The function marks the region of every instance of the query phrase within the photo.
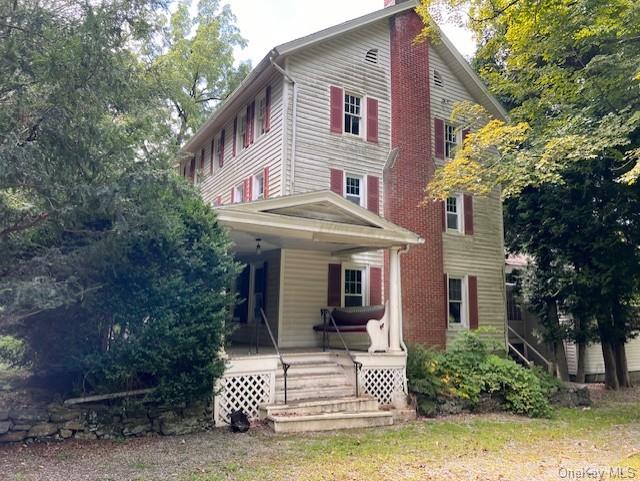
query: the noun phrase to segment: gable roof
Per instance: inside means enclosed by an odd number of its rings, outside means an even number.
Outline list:
[[[286,56],[334,37],[368,25],[411,9],[415,9],[418,5],[418,0],[409,0],[339,24],[277,46],[268,53],[229,96],[222,102],[211,116],[185,144],[181,150],[185,152],[195,151],[209,136],[208,132],[220,127],[228,112],[237,110],[250,100],[252,93],[250,86],[254,84],[260,84],[278,71],[275,64],[281,63]],[[489,93],[488,89],[442,31],[439,29],[439,40],[431,44],[446,61],[451,63],[452,69],[464,85],[476,99],[496,117],[504,120],[508,118],[507,113],[495,97]]]

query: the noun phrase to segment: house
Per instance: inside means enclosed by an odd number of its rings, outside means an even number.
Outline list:
[[[483,199],[460,193],[444,202],[430,202],[423,206],[424,189],[436,166],[446,161],[463,140],[464,129],[448,120],[455,101],[472,100],[500,119],[506,114],[444,35],[438,42],[413,43],[423,26],[412,1],[385,1],[384,9],[273,48],[186,144],[179,171],[198,185],[205,200],[217,207],[219,222],[229,228],[237,257],[248,265],[238,280],[239,297],[247,300],[234,311],[234,330],[228,350],[229,364],[216,399],[216,420],[225,423],[231,411],[241,408],[254,417],[262,410],[276,430],[323,429],[392,423],[391,413],[377,410],[378,404],[401,406],[406,387],[406,342],[446,347],[460,331],[486,325],[503,340],[505,332],[504,260],[501,204],[498,193]],[[365,325],[337,328],[322,308],[349,307],[335,312],[357,312],[376,305],[386,306],[379,317]],[[285,399],[307,418],[281,416]]]

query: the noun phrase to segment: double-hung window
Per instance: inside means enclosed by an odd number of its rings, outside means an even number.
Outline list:
[[[449,159],[453,158],[455,154],[455,150],[458,144],[458,133],[456,128],[453,124],[445,123],[445,127],[444,131],[445,137],[444,148],[445,146],[445,158]]]
[[[446,225],[447,231],[462,232],[462,211],[463,207],[462,196],[453,196],[447,198],[446,203]]]
[[[344,132],[358,136],[362,135],[361,134],[362,108],[362,99],[361,97],[349,94],[344,94]]]
[[[244,113],[240,116],[239,123],[238,148],[240,151],[247,147],[246,142],[246,134],[248,126],[247,117],[246,113]]]
[[[465,282],[463,277],[448,277],[448,323],[449,327],[462,327],[466,326],[466,301],[464,293]]]
[[[364,306],[366,302],[365,297],[365,268],[346,267],[343,272],[344,286],[344,307]]]
[[[237,185],[234,188],[234,195],[233,202],[236,203],[240,203],[244,202],[244,186],[242,183]]]
[[[253,178],[253,185],[252,192],[253,200],[260,200],[264,198],[264,176],[261,172],[260,174],[256,174]]]
[[[344,189],[345,197],[352,202],[358,205],[362,206],[364,199],[364,186],[363,177],[361,176],[346,174],[345,177],[345,184]]]
[[[257,132],[256,138],[259,137],[265,133],[265,126],[266,104],[266,94],[262,94],[257,102],[258,106],[257,110],[255,131]]]

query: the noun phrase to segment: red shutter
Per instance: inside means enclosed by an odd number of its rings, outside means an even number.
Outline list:
[[[233,129],[233,137],[232,154],[235,158],[236,154],[237,138],[237,117],[234,118]]]
[[[210,162],[210,174],[212,174],[214,169],[214,161],[215,143],[215,139],[212,139],[211,142]]]
[[[473,197],[468,194],[464,194],[463,198],[464,226],[464,231],[465,235],[474,235],[473,207]]]
[[[369,304],[372,305],[382,305],[382,269],[379,267],[370,267],[370,281]]]
[[[270,124],[271,102],[271,86],[266,87],[265,100],[265,112],[263,120],[264,126],[264,131],[267,132],[270,130]]]
[[[444,128],[444,121],[436,117],[434,120],[435,152],[436,159],[444,160],[445,152],[445,147],[444,143],[445,139]]]
[[[204,146],[201,150],[200,163],[200,169],[204,174],[205,160],[205,149]]]
[[[447,228],[446,221],[446,200],[440,202],[441,207],[442,207],[441,211],[442,227],[442,231],[446,233]]]
[[[195,182],[196,161],[196,159],[194,155],[191,159],[190,164],[190,178],[192,182]]]
[[[243,201],[246,202],[250,202],[252,199],[252,179],[251,177],[244,179],[244,186]]]
[[[230,202],[231,204],[235,203],[234,195],[235,191],[234,187],[232,187],[230,192],[231,192]]]
[[[220,167],[222,168],[224,164],[224,159],[225,141],[226,131],[223,129],[221,133],[220,140],[219,139],[220,145],[220,153],[218,161]]]
[[[343,197],[344,179],[344,174],[342,170],[334,169],[330,169],[330,190]]]
[[[341,282],[342,267],[341,264],[328,264],[328,279],[327,302],[327,306],[341,306],[341,293],[342,289]]]
[[[343,91],[340,87],[330,86],[330,131],[334,133],[342,133],[343,129],[343,123],[344,101]]]
[[[254,142],[255,124],[255,102],[254,100],[251,104],[250,112],[249,131],[250,132],[249,137],[249,144],[252,144]]]
[[[367,98],[367,109],[366,113],[367,117],[367,141],[377,143],[378,141],[378,100],[373,98]]]
[[[264,168],[263,173],[263,198],[266,199],[269,197],[269,168],[268,166]]]
[[[379,178],[376,176],[371,176],[370,174],[367,178],[367,209],[379,215]]]
[[[477,283],[477,276],[468,276],[468,285],[469,307],[469,325],[470,329],[477,329],[479,320],[478,311]]]
[[[220,195],[218,195],[216,199],[215,204],[217,206],[221,206],[222,204],[222,196]]]
[[[448,276],[445,272],[444,277],[444,329],[448,329],[449,312],[448,299]]]

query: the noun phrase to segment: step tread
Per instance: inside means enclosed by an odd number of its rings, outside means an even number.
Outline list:
[[[297,422],[306,421],[329,420],[347,419],[372,418],[393,418],[393,413],[389,411],[383,411],[379,410],[377,411],[349,412],[338,412],[315,414],[296,414],[286,415],[270,414],[266,419],[276,422]]]
[[[375,400],[375,398],[371,396],[362,396],[358,397],[352,396],[342,397],[324,398],[320,397],[316,398],[311,398],[300,401],[296,401],[290,402],[285,405],[267,405],[267,407],[272,406],[276,406],[280,409],[296,408],[313,407],[330,405],[335,404],[365,402]]]

